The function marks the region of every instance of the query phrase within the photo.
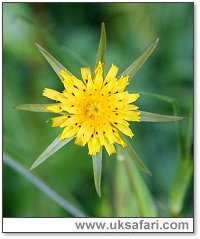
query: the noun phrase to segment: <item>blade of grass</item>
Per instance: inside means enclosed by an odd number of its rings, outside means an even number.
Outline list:
[[[193,159],[192,146],[193,140],[192,136],[193,132],[193,126],[192,115],[193,109],[192,104],[191,102],[191,106],[187,115],[187,121],[186,130],[184,130],[185,135],[184,140],[185,154],[183,155],[179,154],[178,163],[175,177],[171,186],[170,199],[170,207],[171,215],[174,216],[178,216],[180,213],[183,207],[184,200],[187,192],[187,190],[191,182],[193,175]]]
[[[113,217],[140,217],[141,215],[136,198],[135,196],[134,198],[133,192],[131,186],[129,182],[129,178],[127,172],[123,159],[121,161],[117,156],[117,160],[114,163],[112,170],[112,174],[114,175],[113,188],[112,199],[111,199],[114,206],[114,210]]]
[[[141,111],[140,110],[141,116],[141,121],[154,122],[160,122],[175,121],[181,120],[185,119],[183,117],[175,116],[163,115],[149,112]]]
[[[65,199],[56,192],[46,184],[39,179],[39,178],[35,176],[29,171],[17,162],[7,155],[5,153],[3,156],[3,163],[5,164],[17,172],[24,177],[40,190],[56,203],[66,211],[75,217],[84,217],[88,216],[86,215],[77,208],[71,203]]]
[[[192,101],[191,104],[187,117],[187,121],[186,134],[185,145],[186,151],[185,149],[186,154],[185,154],[187,159],[189,159],[191,154],[192,147],[193,135],[193,110]]]
[[[73,138],[65,139],[60,141],[59,138],[58,140],[59,135],[47,148],[36,160],[32,165],[30,169],[31,170],[32,170],[38,166],[42,163],[57,151],[63,147],[65,145],[70,142]]]
[[[135,197],[142,217],[155,217],[158,215],[156,206],[153,199],[151,194],[146,184],[136,166],[135,161],[134,161],[129,157],[128,157],[121,151],[121,147],[119,147],[119,151],[118,152],[117,157],[124,162],[127,172],[128,177],[130,182],[131,190],[133,194],[133,197]]]
[[[41,53],[49,63],[52,67],[53,69],[62,81],[62,79],[63,79],[60,74],[60,71],[63,70],[67,71],[68,73],[68,74],[72,75],[72,73],[68,70],[58,61],[47,51],[43,48],[37,43],[34,44],[38,47],[38,48]]]
[[[156,40],[157,41],[154,41],[152,45],[136,60],[120,75],[120,76],[124,75],[123,76],[127,75],[130,76],[131,79],[143,65],[153,52],[158,43],[159,39],[158,37]]]
[[[94,178],[95,186],[98,196],[101,197],[101,182],[102,166],[102,148],[101,151],[94,156],[92,156],[93,166]]]
[[[170,201],[170,207],[171,215],[174,216],[178,216],[182,209],[185,196],[187,192],[188,187],[191,181],[193,174],[193,162],[190,156],[189,160],[181,161],[178,166],[177,169],[176,175],[171,188]]]
[[[105,25],[103,22],[101,25],[101,33],[98,49],[96,63],[96,67],[98,63],[100,60],[104,65],[105,66],[106,50],[106,32]]]

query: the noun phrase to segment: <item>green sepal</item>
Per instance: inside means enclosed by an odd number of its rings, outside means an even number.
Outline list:
[[[68,143],[73,139],[74,138],[72,138],[61,140],[58,139],[59,135],[43,152],[36,160],[32,165],[30,169],[31,170],[32,170],[38,166],[42,163],[52,155]]]
[[[52,104],[24,104],[18,105],[13,107],[14,109],[27,111],[38,112],[51,112],[53,111],[49,111],[45,109],[45,107],[52,106],[56,104],[56,103]],[[57,113],[59,114],[63,114],[62,111],[61,113]]]
[[[101,197],[101,182],[102,166],[102,148],[100,152],[93,156],[92,157],[93,166],[94,178],[95,188],[99,197]]]
[[[127,146],[123,148],[121,148],[121,152],[122,150],[126,156],[132,159],[141,170],[150,176],[152,176],[152,173],[150,171],[138,155],[129,142],[123,137],[123,141],[125,142]]]
[[[138,111],[141,113],[141,121],[154,122],[160,122],[175,121],[183,120],[184,118],[185,117],[175,116],[164,115],[148,112],[142,111]]]
[[[119,76],[130,76],[130,78],[132,78],[142,66],[150,56],[153,52],[158,43],[159,39],[158,37],[156,40],[157,41],[154,41],[152,45],[136,60]]]
[[[63,80],[62,76],[60,74],[61,70],[63,70],[67,71],[68,74],[72,75],[72,73],[68,70],[58,61],[47,51],[39,45],[40,44],[35,43],[41,53],[49,63],[52,67],[53,69],[59,77],[62,81]]]
[[[101,25],[101,33],[98,49],[96,63],[96,67],[94,68],[96,68],[99,61],[104,64],[105,67],[106,50],[106,32],[105,25],[103,22]]]

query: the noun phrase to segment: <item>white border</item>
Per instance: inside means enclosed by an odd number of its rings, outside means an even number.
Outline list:
[[[179,0],[175,1],[166,1],[169,2],[194,2],[195,6],[195,66],[196,66],[195,73],[195,122],[195,144],[193,145],[197,146],[197,142],[199,142],[200,140],[199,135],[200,131],[197,122],[200,122],[200,108],[198,103],[200,102],[199,97],[200,97],[199,90],[200,84],[199,82],[200,78],[199,69],[197,66],[199,62],[200,52],[199,50],[200,48],[198,44],[199,42],[199,32],[197,27],[196,26],[200,26],[200,21],[199,4],[199,0],[190,1],[184,0],[181,1]],[[200,200],[199,191],[197,187],[196,186],[199,179],[199,174],[197,173],[197,169],[200,168],[200,163],[197,156],[200,155],[200,147],[196,147],[195,150],[195,181],[195,188],[196,192],[195,197],[195,202]],[[200,207],[195,206],[195,221],[199,223],[200,215]],[[198,237],[199,231],[198,227],[196,222],[194,226],[195,228],[195,237]],[[189,235],[185,235],[181,234],[181,238],[187,237]],[[36,1],[34,0],[30,2],[46,2],[44,1],[39,1],[41,0]],[[134,1],[137,2],[151,2],[153,1]],[[167,235],[164,236],[167,237],[171,238],[171,234]],[[2,27],[2,16],[0,19],[1,25]],[[72,2],[80,2],[82,1],[75,0]],[[97,2],[107,2],[103,0],[101,1],[94,1]],[[2,36],[1,39],[1,51],[2,49]],[[2,179],[2,175],[0,175],[0,182]],[[128,0],[124,2],[134,2]],[[1,9],[1,13],[2,11],[2,3],[0,7]],[[162,2],[164,1],[155,1],[152,2]],[[40,237],[37,233],[37,238],[41,238]],[[51,0],[47,2],[56,2]],[[108,2],[117,2],[112,0]],[[15,0],[11,2],[18,2],[20,1],[15,1]],[[27,234],[25,238],[29,237]],[[5,2],[9,2],[11,1],[2,1]],[[0,71],[2,74],[2,68]],[[140,238],[143,237],[140,234]],[[1,204],[2,202],[2,197],[1,199]],[[112,235],[109,235],[109,239],[110,237]],[[18,236],[21,238],[21,235]],[[88,1],[84,1],[82,2],[86,2]],[[1,89],[2,85],[0,85]],[[2,183],[1,181],[1,185],[2,187]],[[64,218],[61,220],[65,220]],[[6,219],[4,219],[4,223]],[[1,91],[2,93],[2,88]]]
[[[148,232],[146,233],[153,232],[187,232],[185,233],[193,232],[193,218],[3,218],[3,232],[93,232],[109,232],[114,233],[118,232],[120,233],[124,232],[129,233]]]

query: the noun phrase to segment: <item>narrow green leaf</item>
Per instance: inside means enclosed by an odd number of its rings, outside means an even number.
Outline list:
[[[150,56],[153,52],[157,44],[158,44],[159,38],[157,38],[155,42],[138,58],[120,75],[127,75],[131,77],[132,78],[142,66]]]
[[[170,198],[170,209],[172,216],[179,216],[184,204],[184,200],[186,196],[188,188],[191,182],[193,175],[193,154],[192,149],[193,145],[193,136],[192,138],[193,130],[193,112],[192,101],[186,119],[186,126],[184,126],[184,131],[185,133],[183,137],[180,133],[180,135],[183,139],[184,145],[183,143],[179,149],[179,151],[178,164],[176,170],[176,174],[171,187]],[[181,132],[183,132],[183,128],[181,128]]]
[[[101,151],[94,156],[92,156],[93,166],[94,178],[95,186],[98,196],[101,197],[101,181],[102,165],[102,148]]]
[[[72,75],[72,73],[68,70],[59,62],[47,51],[39,45],[40,44],[35,43],[39,50],[42,54],[52,67],[61,80],[62,80],[62,78],[60,74],[61,69],[62,70],[66,70],[68,73],[68,74]]]
[[[38,166],[42,163],[57,151],[72,140],[74,138],[65,139],[60,141],[57,136],[57,138],[47,147],[47,148],[36,160],[31,167],[30,170],[32,170]]]
[[[101,61],[105,66],[106,50],[106,32],[105,25],[103,22],[101,25],[101,34],[99,44],[97,55],[96,65],[97,67],[98,62]]]
[[[193,102],[191,102],[191,103],[188,114],[187,115],[187,123],[186,132],[186,136],[184,140],[185,141],[185,145],[186,151],[185,149],[186,154],[185,152],[186,157],[190,158],[189,157],[190,153],[191,155],[191,151],[193,140],[193,120],[194,122],[193,115]]]
[[[136,199],[137,204],[140,211],[141,216],[146,217],[155,217],[158,215],[156,206],[150,191],[149,190],[143,178],[138,170],[138,168],[135,163],[131,158],[126,156],[123,151],[121,151],[122,147],[119,147],[119,152],[117,155],[117,157],[124,162],[129,180],[131,189],[134,199]]]
[[[182,209],[185,196],[187,192],[188,187],[191,181],[193,174],[193,162],[191,158],[188,159],[190,160],[180,161],[179,165],[177,169],[177,173],[174,181],[172,185],[170,203],[170,208],[172,216],[178,216]]]
[[[46,195],[58,205],[75,217],[86,217],[87,215],[82,212],[76,205],[75,203],[73,204],[68,200],[59,195],[59,194],[33,174],[16,161],[9,156],[5,154],[3,154],[3,163],[5,164],[14,170],[21,175],[39,189],[42,193]]]
[[[18,105],[13,107],[14,109],[21,110],[36,112],[51,112],[47,110],[46,111],[45,107],[50,106],[56,105],[54,104],[21,104],[23,105]]]
[[[149,175],[152,176],[152,173],[150,171],[138,155],[129,142],[123,137],[123,141],[125,141],[127,145],[127,147],[123,148],[122,149],[122,150],[125,154],[126,156],[135,161],[136,165],[144,172]]]
[[[183,120],[184,118],[185,117],[175,116],[164,115],[153,113],[142,111],[140,111],[141,115],[141,121],[156,122],[161,122],[174,121]]]

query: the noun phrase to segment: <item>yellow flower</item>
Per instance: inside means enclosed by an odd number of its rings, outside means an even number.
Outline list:
[[[121,132],[129,137],[133,137],[133,133],[129,127],[128,121],[140,121],[140,113],[137,111],[138,107],[132,103],[138,99],[139,94],[129,94],[125,89],[129,82],[129,76],[122,76],[118,79],[116,76],[119,68],[113,64],[105,77],[104,76],[104,69],[103,65],[99,60],[93,76],[89,67],[85,68],[81,68],[81,73],[83,81],[68,73],[64,70],[61,70],[60,73],[65,90],[61,93],[54,90],[45,88],[43,95],[58,102],[56,105],[44,107],[47,110],[56,113],[62,114],[62,116],[52,118],[52,127],[59,127],[64,128],[59,138],[60,141],[65,139],[74,137],[76,138],[75,143],[82,146],[88,145],[90,155],[95,155],[100,151],[102,146],[104,145],[109,155],[116,152],[114,144],[116,143],[125,147],[126,145],[120,135]]]

